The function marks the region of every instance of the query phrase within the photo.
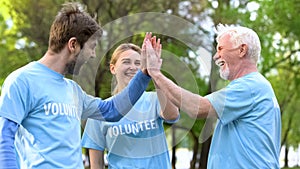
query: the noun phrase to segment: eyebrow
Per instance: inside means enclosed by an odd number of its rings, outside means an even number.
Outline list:
[[[219,48],[224,48],[224,46],[218,45],[216,46],[216,50],[221,49]]]
[[[122,61],[125,60],[125,61],[128,60],[132,60],[129,58],[123,58],[121,59]]]
[[[138,62],[136,61],[141,62],[141,60],[139,59],[133,60],[130,58],[122,58],[121,61],[131,61],[131,60],[135,62]]]

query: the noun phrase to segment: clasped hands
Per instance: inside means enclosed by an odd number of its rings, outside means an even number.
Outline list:
[[[160,70],[162,63],[161,54],[162,46],[160,43],[160,39],[156,39],[156,35],[152,37],[152,33],[147,32],[144,39],[142,46],[141,61],[141,67],[142,71],[152,77],[155,73],[160,72]]]

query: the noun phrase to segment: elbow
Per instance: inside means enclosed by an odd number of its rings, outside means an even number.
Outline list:
[[[208,116],[208,112],[199,110],[200,111],[187,111],[188,116],[191,118],[196,119],[201,119],[209,117]]]
[[[215,111],[210,109],[211,110],[202,110],[200,109],[197,113],[189,114],[191,118],[202,119],[212,117],[217,117],[216,113]]]
[[[172,115],[168,116],[169,117],[165,120],[171,121],[174,121],[178,119],[180,115],[179,112],[180,111],[175,111],[177,112],[168,113]]]
[[[179,108],[175,108],[171,110],[166,110],[162,112],[161,111],[161,116],[165,119],[163,120],[170,121],[175,121],[179,119],[180,113],[178,109]]]

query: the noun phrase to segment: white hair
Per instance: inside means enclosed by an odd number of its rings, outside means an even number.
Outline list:
[[[239,26],[231,26],[220,24],[218,24],[215,31],[217,35],[216,39],[217,43],[219,43],[219,39],[225,34],[228,34],[230,37],[230,39],[234,46],[237,46],[242,44],[246,44],[248,48],[248,51],[246,55],[255,63],[259,60],[261,53],[261,44],[258,36],[256,32],[251,29],[245,27]]]

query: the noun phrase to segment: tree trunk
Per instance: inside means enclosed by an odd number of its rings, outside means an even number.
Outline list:
[[[288,157],[289,147],[286,143],[285,152],[284,158],[285,156],[284,161],[284,167],[288,168]]]
[[[172,165],[172,169],[176,169],[176,141],[175,130],[176,128],[173,124],[172,126],[172,159],[171,163]]]
[[[193,151],[193,155],[192,159],[190,163],[190,169],[195,169],[196,167],[197,158],[198,154],[199,147],[198,138],[197,137],[193,137],[194,141]]]
[[[201,156],[200,155],[199,169],[207,169],[208,154],[209,152],[211,142],[212,136],[210,136],[206,141],[202,143]]]

